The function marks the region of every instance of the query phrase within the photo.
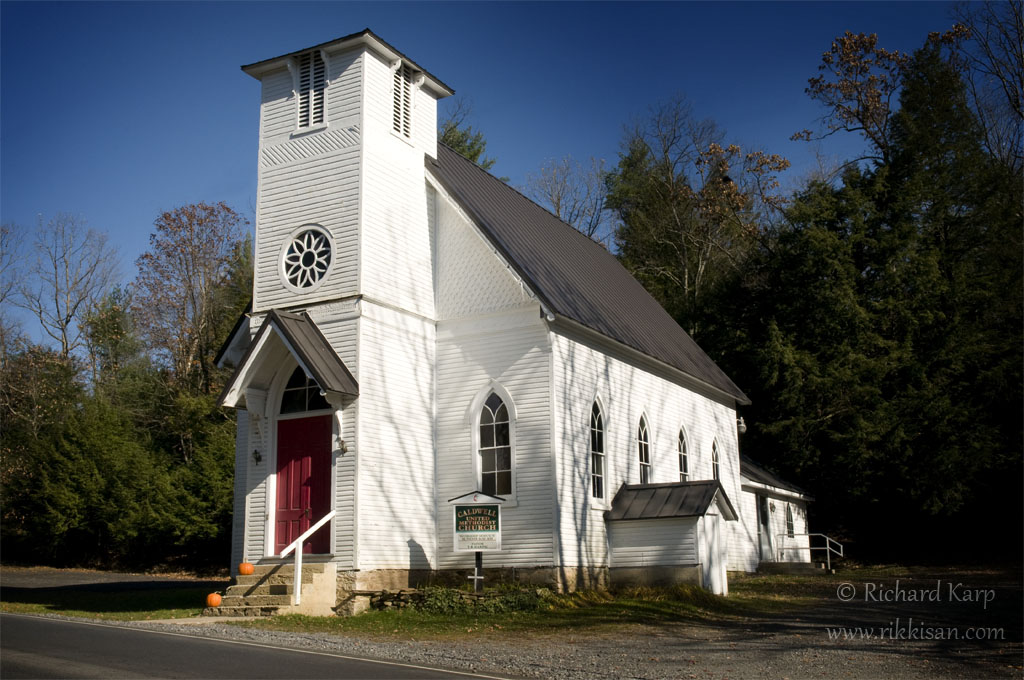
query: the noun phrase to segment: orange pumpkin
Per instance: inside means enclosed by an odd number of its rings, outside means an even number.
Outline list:
[[[222,600],[221,594],[215,592],[207,595],[206,602],[207,607],[220,607]]]
[[[238,569],[238,573],[241,575],[252,575],[254,572],[254,566],[252,563],[244,562],[239,564]]]

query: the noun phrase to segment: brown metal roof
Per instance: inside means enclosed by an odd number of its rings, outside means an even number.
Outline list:
[[[427,168],[468,213],[495,247],[531,288],[550,312],[576,322],[672,367],[730,396],[743,405],[751,402],[746,396],[608,250],[580,233],[517,191],[445,145],[438,143],[438,159],[426,158]]]
[[[761,466],[745,455],[741,454],[740,459],[740,472],[742,477],[754,482],[793,492],[794,493],[806,496],[810,499],[808,492],[801,488],[791,483],[784,480],[765,468]]]
[[[703,480],[698,481],[634,485],[623,485],[612,500],[611,509],[603,513],[607,521],[653,519],[704,516],[717,498],[727,520],[737,520],[737,514],[718,480]]]
[[[273,329],[278,332],[290,351],[308,374],[325,391],[355,396],[359,394],[359,384],[307,313],[297,314],[272,309],[267,315],[257,334],[249,344],[248,348],[225,387],[217,403],[222,404],[241,376],[248,371],[250,366],[257,358],[254,354],[264,335]]]

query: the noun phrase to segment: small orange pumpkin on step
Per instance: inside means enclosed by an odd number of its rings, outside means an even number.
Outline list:
[[[221,594],[214,592],[207,595],[206,602],[206,607],[220,607],[222,600]]]
[[[254,574],[254,564],[247,562],[243,562],[238,565],[238,573],[241,575],[250,575]]]

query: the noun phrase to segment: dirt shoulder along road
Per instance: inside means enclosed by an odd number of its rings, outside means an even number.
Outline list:
[[[845,574],[814,582],[817,594],[814,603],[794,613],[721,618],[710,621],[628,625],[600,633],[568,631],[552,635],[506,634],[474,638],[415,641],[249,629],[218,623],[201,626],[162,624],[165,628],[203,636],[246,640],[520,677],[575,678],[1024,678],[1021,574],[1017,571],[947,570],[894,577],[872,572]],[[2,570],[0,586],[24,588],[95,585],[166,587],[172,582],[194,586],[199,580],[93,572],[55,573],[63,570]],[[737,592],[744,587],[771,588],[778,579],[751,581],[745,586],[735,579]]]

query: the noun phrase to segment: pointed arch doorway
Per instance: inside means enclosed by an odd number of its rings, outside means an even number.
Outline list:
[[[275,523],[274,553],[278,554],[327,513],[330,509],[332,418],[329,405],[322,395],[316,382],[307,377],[300,366],[292,374],[282,393],[277,425]],[[311,554],[330,554],[330,523],[319,530],[304,543],[303,552]]]

